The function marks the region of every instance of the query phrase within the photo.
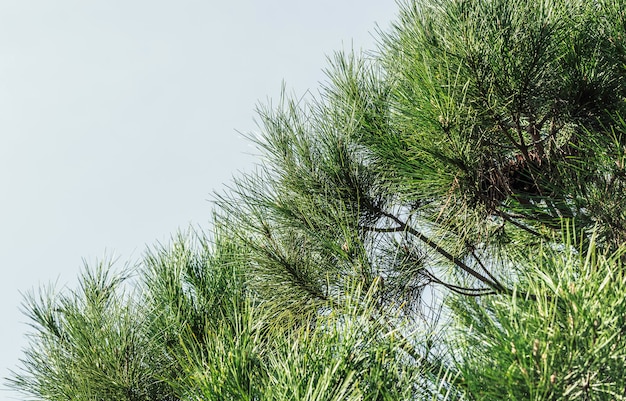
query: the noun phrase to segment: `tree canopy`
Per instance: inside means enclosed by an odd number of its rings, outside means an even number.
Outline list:
[[[404,2],[391,29],[380,33],[380,47],[372,54],[338,53],[329,58],[328,79],[316,96],[283,99],[259,110],[261,136],[251,136],[262,155],[256,171],[236,178],[224,193],[216,194],[213,226],[204,233],[180,234],[170,245],[151,248],[138,268],[117,273],[108,263],[86,268],[76,291],[39,290],[26,298],[25,311],[34,326],[22,364],[9,380],[14,388],[41,400],[498,400],[626,399],[626,349],[623,338],[626,328],[626,246],[626,3],[622,0],[416,0]]]

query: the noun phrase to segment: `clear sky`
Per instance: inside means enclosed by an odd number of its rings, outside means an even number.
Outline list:
[[[238,132],[255,131],[254,108],[259,102],[278,98],[284,80],[289,91],[298,94],[317,89],[329,54],[340,49],[374,50],[376,23],[385,30],[398,11],[394,0],[328,0],[306,1],[282,0],[1,0],[0,5],[0,270],[0,378],[17,366],[28,328],[19,309],[23,293],[55,281],[59,287],[72,286],[85,258],[88,262],[102,259],[106,255],[118,258],[120,264],[139,260],[147,245],[167,241],[173,233],[190,225],[206,227],[211,210],[210,194],[221,189],[238,170],[250,170],[254,161],[250,145]],[[17,395],[5,389],[2,379],[0,399],[12,399]]]

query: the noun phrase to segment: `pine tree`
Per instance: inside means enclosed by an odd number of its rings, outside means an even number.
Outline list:
[[[402,399],[623,399],[625,288],[622,268],[626,238],[626,85],[626,3],[622,0],[479,0],[416,0],[402,4],[399,17],[389,32],[381,33],[379,52],[369,55],[337,53],[330,61],[328,80],[316,97],[292,99],[285,95],[277,105],[259,108],[261,136],[253,137],[263,157],[256,172],[238,177],[225,193],[217,195],[213,233],[194,241],[181,237],[170,247],[152,250],[138,271],[137,292],[114,292],[102,269],[83,277],[83,291],[57,298],[50,294],[30,298],[26,308],[36,325],[23,370],[12,378],[15,387],[43,399],[389,400]],[[107,295],[91,307],[92,287]],[[92,330],[100,349],[79,330]]]

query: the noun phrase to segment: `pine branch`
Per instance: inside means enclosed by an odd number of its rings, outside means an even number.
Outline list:
[[[407,232],[416,237],[432,249],[464,271],[488,286],[492,288],[497,292],[505,292],[505,288],[475,270],[458,258],[451,254],[438,244],[423,233],[412,227],[394,215],[382,210],[378,210],[382,215],[394,221],[403,232]]]

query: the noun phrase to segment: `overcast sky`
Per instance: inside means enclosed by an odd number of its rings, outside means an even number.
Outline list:
[[[206,200],[239,170],[250,170],[254,161],[248,142],[237,132],[255,131],[254,109],[257,104],[279,96],[283,79],[289,91],[298,94],[317,90],[328,55],[340,49],[374,49],[376,24],[386,30],[398,10],[394,0],[329,0],[307,1],[281,0],[73,0],[1,0],[0,5],[0,270],[0,377],[17,366],[28,328],[19,310],[23,293],[51,282],[72,286],[84,260],[93,261],[115,255],[121,263],[139,260],[147,245],[167,241],[176,231],[192,225],[207,227],[212,205]],[[2,381],[0,399],[12,399],[16,394],[5,390]]]

